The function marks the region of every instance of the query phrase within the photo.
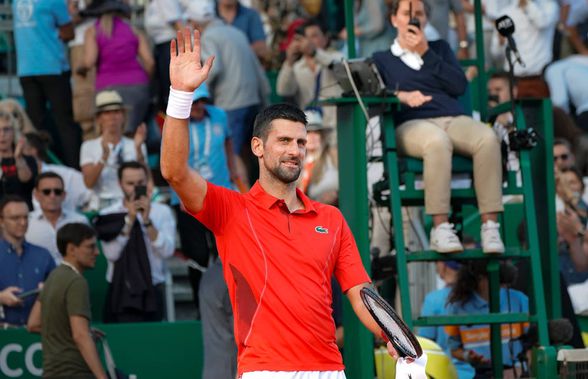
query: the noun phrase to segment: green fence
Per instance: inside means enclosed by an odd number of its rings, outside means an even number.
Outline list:
[[[107,333],[109,343],[118,367],[127,373],[136,375],[138,379],[161,379],[165,378],[184,379],[200,379],[203,359],[202,348],[202,339],[200,322],[194,321],[187,322],[95,325]],[[41,377],[42,371],[42,353],[39,335],[33,335],[22,329],[13,329],[9,330],[0,330],[0,378],[32,379]]]

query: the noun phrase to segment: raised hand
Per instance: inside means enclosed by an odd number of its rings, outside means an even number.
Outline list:
[[[170,64],[170,81],[173,89],[182,91],[191,92],[200,86],[207,78],[213,63],[214,56],[209,57],[203,66],[201,62],[201,41],[199,31],[194,30],[193,35],[194,42],[192,46],[191,40],[190,29],[187,27],[177,32],[177,41],[172,39],[170,50],[171,57]]]

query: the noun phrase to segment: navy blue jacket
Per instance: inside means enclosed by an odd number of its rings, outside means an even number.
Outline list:
[[[381,74],[384,82],[389,90],[412,91],[419,90],[425,95],[432,95],[432,100],[419,107],[411,108],[403,104],[400,111],[395,113],[395,121],[397,125],[407,120],[439,117],[465,115],[464,110],[458,99],[466,90],[468,83],[462,68],[447,43],[442,40],[429,42],[429,48],[422,58],[424,63],[419,71],[414,70],[407,66],[400,58],[393,55],[390,49],[374,53],[373,60]]]

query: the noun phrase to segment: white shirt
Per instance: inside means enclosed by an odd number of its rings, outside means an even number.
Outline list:
[[[515,30],[513,37],[522,59],[527,67],[523,68],[518,62],[514,67],[514,73],[518,76],[526,76],[541,75],[545,66],[552,61],[552,48],[554,35],[557,21],[559,15],[557,3],[553,0],[529,0],[526,7],[522,9],[518,7],[518,0],[513,0],[501,13],[509,16],[513,21],[515,25]],[[505,57],[506,41],[503,46],[499,44],[498,32],[495,32],[492,38],[491,47],[491,54],[497,58]],[[507,62],[504,69],[508,70]]]
[[[172,24],[177,21],[183,21],[183,13],[184,11],[180,3],[176,0],[151,0],[147,2],[145,9],[144,26],[147,33],[152,40],[157,44],[168,42],[176,37],[176,32]]]
[[[53,172],[59,175],[63,179],[66,195],[62,207],[65,210],[73,212],[83,209],[90,202],[93,192],[86,187],[84,182],[82,173],[79,171],[67,166],[42,163],[41,172]],[[33,207],[35,211],[41,208],[37,200],[33,196]]]
[[[101,201],[106,200],[109,202],[123,198],[123,194],[118,181],[117,171],[120,163],[127,161],[133,161],[137,160],[137,154],[133,140],[123,136],[120,142],[115,146],[110,146],[110,153],[108,159],[101,172],[100,176],[93,189],[95,193]],[[103,153],[102,144],[102,137],[85,141],[81,146],[80,155],[80,167],[89,164],[95,164],[100,162]],[[147,151],[144,143],[141,147],[144,157],[147,157]]]
[[[78,213],[67,210],[63,210],[61,215],[57,221],[55,227],[46,219],[40,208],[29,213],[29,223],[27,232],[25,236],[26,241],[45,248],[50,252],[57,266],[61,263],[63,258],[57,247],[56,238],[57,230],[67,223],[81,223],[88,224],[88,221],[86,217]]]
[[[143,225],[143,220],[140,214],[137,217],[142,226],[148,258],[150,263],[152,280],[154,285],[165,282],[165,274],[167,269],[164,261],[173,255],[175,248],[176,222],[170,207],[160,203],[151,203],[150,218],[154,227],[159,232],[156,241],[151,241],[149,237],[146,229]],[[128,241],[128,236],[119,235],[114,239],[108,242],[101,241],[103,252],[108,261],[106,277],[107,281],[111,283],[114,268],[114,264],[120,257],[122,252]],[[101,215],[128,212],[122,201],[120,200],[100,212]]]

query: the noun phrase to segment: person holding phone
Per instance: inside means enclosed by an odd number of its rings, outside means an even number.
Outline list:
[[[497,219],[502,209],[502,173],[500,144],[496,135],[490,127],[467,116],[458,98],[464,94],[468,84],[465,74],[447,43],[442,40],[428,42],[423,32],[427,22],[427,10],[423,0],[394,0],[390,19],[399,34],[389,50],[374,53],[373,59],[388,89],[392,90],[401,102],[400,110],[395,112],[396,138],[400,154],[424,159],[425,204],[426,213],[432,215],[434,225],[430,239],[431,249],[441,253],[462,252],[463,247],[448,219],[450,204],[451,165],[453,152],[472,157],[474,168],[474,184],[482,221],[481,234],[482,249],[486,253],[502,254],[504,250]]]
[[[165,260],[173,255],[175,247],[176,223],[172,211],[167,205],[151,201],[151,194],[148,185],[147,167],[136,161],[123,162],[118,170],[119,183],[125,197],[101,211],[99,217],[112,217],[116,224],[119,221],[117,230],[109,238],[99,234],[104,254],[108,260],[107,281],[110,282],[104,314],[104,322],[136,322],[161,321],[164,317],[164,286],[166,269]],[[126,292],[127,284],[131,282],[132,292]]]
[[[25,236],[28,228],[29,212],[28,206],[24,199],[16,195],[6,195],[0,202],[0,226],[2,237],[0,241],[0,324],[4,323],[16,326],[26,325],[28,317],[36,297],[36,291],[45,280],[49,274],[55,267],[55,263],[50,253],[44,248],[27,242]]]

